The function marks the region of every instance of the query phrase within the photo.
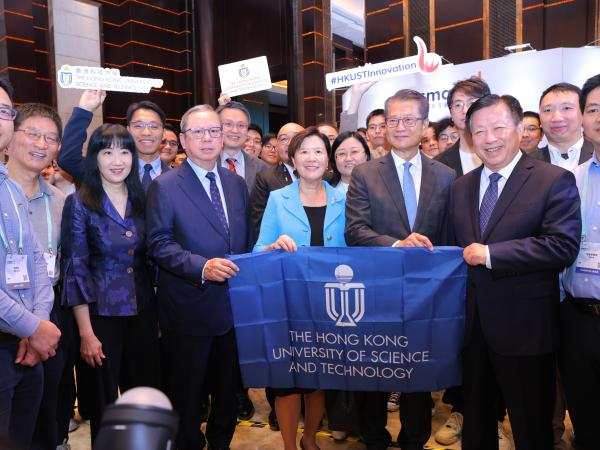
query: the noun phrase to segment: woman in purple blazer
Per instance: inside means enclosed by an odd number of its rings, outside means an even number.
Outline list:
[[[73,308],[81,339],[81,353],[95,387],[91,402],[91,425],[92,443],[96,435],[104,407],[116,400],[119,388],[122,392],[134,386],[159,386],[159,380],[157,323],[155,297],[150,269],[146,257],[144,207],[144,193],[138,174],[138,165],[133,138],[122,125],[106,124],[94,130],[89,142],[84,174],[79,190],[67,199],[63,214],[62,230],[63,248],[63,304]]]

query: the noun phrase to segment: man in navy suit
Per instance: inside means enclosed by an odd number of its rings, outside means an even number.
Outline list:
[[[520,151],[519,145],[522,134],[522,110],[515,97],[490,95],[476,101],[467,112],[466,122],[477,154],[483,162],[483,166],[458,179],[452,186],[449,218],[451,241],[464,248],[464,258],[469,266],[467,286],[467,304],[463,358],[464,425],[461,445],[464,450],[498,450],[495,393],[499,386],[506,403],[517,449],[553,449],[552,415],[554,409],[559,292],[558,275],[563,268],[573,262],[578,253],[581,224],[578,193],[573,173],[529,157]]]
[[[171,171],[156,179],[149,189],[147,201],[147,221],[149,254],[160,267],[158,287],[159,322],[163,333],[168,392],[181,419],[176,446],[181,450],[202,449],[208,440],[208,449],[228,449],[236,426],[237,393],[240,386],[238,359],[227,281],[239,271],[235,264],[223,257],[227,254],[239,254],[250,250],[253,238],[249,219],[249,194],[243,178],[218,165],[222,144],[222,127],[219,117],[209,105],[198,105],[189,110],[182,116],[180,141],[188,157],[178,170]],[[212,404],[205,437],[199,427],[200,403],[206,394],[205,387],[211,396]]]

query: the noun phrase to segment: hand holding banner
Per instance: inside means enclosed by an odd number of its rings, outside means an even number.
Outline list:
[[[432,252],[422,248],[302,248],[294,253],[278,251],[232,256],[240,271],[229,283],[241,370],[245,386],[255,387],[336,389],[340,390],[418,392],[437,390],[461,383],[460,357],[464,330],[466,271],[461,248],[437,247]]]

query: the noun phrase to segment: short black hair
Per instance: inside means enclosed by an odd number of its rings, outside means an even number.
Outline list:
[[[62,121],[56,110],[46,104],[38,103],[27,103],[20,105],[16,108],[18,113],[14,121],[14,130],[18,129],[26,120],[32,117],[42,117],[51,120],[55,125],[57,129],[59,140],[62,140]]]
[[[216,113],[220,116],[221,112],[226,109],[236,109],[242,111],[246,116],[249,123],[251,122],[251,117],[249,112],[245,105],[239,102],[235,101],[231,101],[219,106],[216,110]]]
[[[374,117],[379,116],[384,116],[385,118],[385,113],[383,109],[379,108],[380,109],[375,109],[369,113],[366,119],[366,125],[367,129],[369,125],[369,121]]]
[[[12,85],[8,79],[8,78],[0,76],[0,88],[2,88],[7,94],[12,103],[13,100],[13,96],[14,92]]]
[[[271,139],[277,139],[277,135],[274,133],[270,132],[263,136],[262,141],[262,146],[268,144]]]
[[[585,108],[585,104],[586,104],[589,93],[600,86],[600,73],[588,79],[584,84],[581,90],[580,97],[580,108],[583,114]]]
[[[482,79],[473,75],[472,77],[462,80],[455,82],[453,86],[449,92],[447,98],[447,104],[449,108],[451,107],[455,93],[459,91],[463,91],[468,95],[473,97],[480,98],[492,94],[488,84]]]
[[[500,103],[504,103],[508,108],[513,119],[514,124],[517,125],[523,120],[523,110],[518,100],[514,97],[510,95],[504,95],[500,96],[495,94],[492,94],[481,98],[471,105],[466,114],[466,119],[467,131],[471,134],[471,119],[474,113],[484,108],[494,106]]]
[[[164,112],[156,103],[149,101],[143,100],[145,101],[136,102],[129,105],[126,115],[127,119],[127,124],[129,125],[135,112],[140,109],[145,109],[150,110],[156,113],[159,117],[163,126],[166,121],[166,116]]]
[[[337,163],[335,159],[335,153],[339,146],[348,139],[353,138],[359,141],[363,148],[367,157],[367,161],[371,159],[371,155],[369,147],[365,139],[358,132],[352,131],[348,131],[340,134],[335,140],[332,145],[329,159],[330,163],[333,173],[333,177],[330,181],[330,184],[335,187],[340,182],[341,178],[341,174],[337,167]]]
[[[436,139],[437,140],[439,140],[439,137],[442,131],[449,127],[454,127],[454,123],[450,117],[446,117],[434,123],[434,128]]]
[[[175,126],[172,125],[168,123],[165,123],[163,126],[164,130],[170,131],[177,135],[178,133],[175,127]]]
[[[413,101],[417,102],[420,115],[421,115],[421,119],[428,119],[429,107],[429,103],[426,97],[421,93],[415,90],[411,89],[401,89],[392,96],[386,99],[384,108],[385,114],[386,119],[387,117],[389,108],[389,104],[396,101]]]
[[[538,122],[538,124],[541,124],[540,116],[537,112],[531,111],[524,111],[523,114],[523,118],[528,117],[535,118]]]
[[[259,125],[252,123],[248,125],[248,131],[252,130],[256,132],[260,135],[261,140],[262,142],[263,137],[263,133],[262,129]]]
[[[540,97],[539,104],[540,106],[544,97],[550,93],[557,92],[571,92],[577,94],[579,100],[581,93],[581,89],[570,83],[562,82],[558,83],[552,85],[543,91]]]

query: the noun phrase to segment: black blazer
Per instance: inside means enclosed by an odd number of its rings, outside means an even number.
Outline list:
[[[258,237],[264,211],[266,207],[270,192],[284,187],[292,183],[292,178],[284,164],[279,164],[278,166],[272,167],[261,171],[256,174],[256,180],[253,188],[251,192],[250,202],[251,208],[251,218],[255,236]]]
[[[557,339],[557,317],[559,301],[559,272],[574,261],[578,254],[581,228],[580,203],[574,175],[568,171],[523,155],[506,182],[483,235],[479,225],[479,190],[482,167],[474,170],[457,180],[452,186],[449,213],[450,241],[463,248],[475,242],[489,245],[492,270],[479,266],[468,268],[465,345],[470,341],[476,310],[486,342],[498,354],[510,356],[536,355],[554,352]]]
[[[579,165],[587,161],[592,157],[594,150],[593,144],[587,140],[584,139],[580,154],[579,162],[578,163]],[[530,154],[531,157],[540,160],[550,163],[551,161],[549,150],[547,145],[545,147],[537,149]]]
[[[463,171],[460,156],[459,146],[461,141],[459,139],[454,145],[447,150],[441,153],[434,158],[435,160],[440,162],[453,169],[456,173],[457,178],[463,176]]]

